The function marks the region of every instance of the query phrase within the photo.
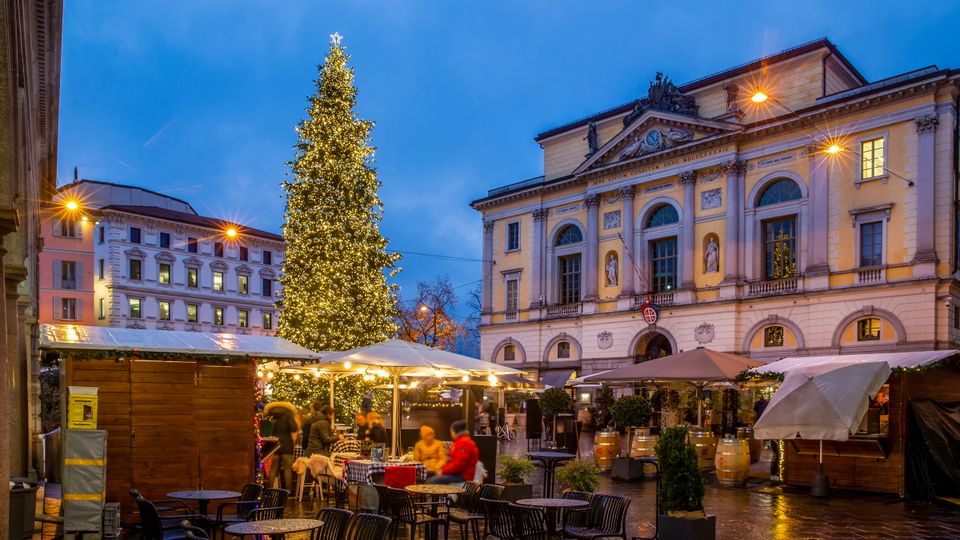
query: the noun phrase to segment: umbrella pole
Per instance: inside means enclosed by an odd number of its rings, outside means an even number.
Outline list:
[[[392,430],[391,455],[395,457],[399,457],[400,437],[400,431],[402,423],[400,417],[399,386],[399,375],[393,375],[393,394],[392,417]]]
[[[335,376],[331,375],[328,380],[329,382],[329,405],[334,408],[335,380]]]
[[[697,422],[698,424],[698,429],[702,430],[703,426],[702,419],[702,386],[697,384],[697,394],[698,416]]]

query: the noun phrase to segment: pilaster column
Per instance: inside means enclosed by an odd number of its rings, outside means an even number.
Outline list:
[[[545,298],[544,294],[545,278],[543,270],[543,266],[545,255],[545,232],[546,222],[549,214],[549,210],[545,208],[540,208],[532,211],[533,225],[533,229],[530,284],[531,283],[529,300],[531,309],[536,309],[542,307]]]
[[[683,187],[683,212],[681,224],[681,236],[679,243],[681,256],[680,267],[680,289],[688,290],[695,288],[694,275],[694,264],[696,251],[695,228],[695,187],[697,175],[696,171],[688,171],[680,174],[680,183]]]
[[[743,276],[740,268],[741,246],[741,221],[743,198],[741,191],[741,177],[746,171],[746,163],[737,158],[727,162],[722,166],[726,175],[725,200],[725,238],[720,255],[724,276],[723,284],[734,284],[742,280]]]
[[[599,257],[598,253],[599,233],[598,227],[600,196],[599,194],[593,194],[588,196],[583,200],[587,210],[586,237],[586,261],[584,277],[585,283],[584,300],[596,300],[598,296],[598,275]]]
[[[829,274],[828,244],[829,240],[829,223],[828,219],[829,197],[829,167],[830,160],[823,160],[818,150],[812,147],[807,149],[809,171],[810,193],[810,223],[806,234],[808,259],[804,273],[811,276]]]
[[[482,254],[482,290],[482,312],[488,314],[492,312],[493,308],[493,238],[494,220],[484,220],[483,225],[484,231],[483,235]]]
[[[940,120],[935,114],[929,114],[915,119],[918,137],[917,148],[917,171],[916,188],[917,200],[916,204],[917,212],[916,246],[914,258],[914,263],[937,263],[937,257],[934,241],[935,228],[935,132]]]
[[[622,264],[620,273],[621,291],[621,296],[631,296],[635,291],[634,279],[636,273],[634,265],[638,262],[635,259],[636,254],[633,247],[634,229],[634,206],[635,186],[628,186],[620,189],[619,193],[623,202],[622,213],[622,244],[627,252],[623,253],[621,257]]]

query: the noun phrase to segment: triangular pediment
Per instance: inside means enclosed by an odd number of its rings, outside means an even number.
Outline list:
[[[648,110],[637,118],[590,156],[574,171],[575,175],[608,165],[637,159],[663,152],[684,147],[695,147],[700,143],[741,129],[740,125],[656,110]]]

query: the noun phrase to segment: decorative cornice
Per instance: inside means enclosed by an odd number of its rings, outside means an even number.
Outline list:
[[[276,274],[272,269],[268,268],[264,268],[259,271],[259,275],[264,278],[273,279],[276,277]]]
[[[546,221],[549,215],[549,209],[545,208],[539,208],[532,211],[532,215],[535,222],[542,222]]]
[[[926,115],[915,118],[915,121],[917,133],[924,133],[930,131],[935,131],[939,124],[939,120],[937,116],[933,114]]]
[[[697,171],[693,170],[682,172],[679,176],[679,183],[683,185],[695,185],[697,178]]]
[[[199,268],[203,266],[203,261],[198,258],[192,256],[184,260],[185,266]]]
[[[746,162],[738,159],[733,159],[721,165],[725,173],[730,174],[734,174],[739,175],[746,171],[747,167]]]
[[[235,269],[236,274],[244,274],[248,275],[252,273],[252,268],[244,264]]]
[[[155,258],[158,262],[171,264],[176,262],[176,257],[167,252],[160,252],[155,255]]]
[[[210,263],[211,269],[223,271],[228,271],[229,267],[225,262],[217,260]]]
[[[124,251],[125,255],[129,257],[144,259],[146,258],[146,253],[138,248],[132,248]]]
[[[590,194],[584,198],[584,204],[586,208],[594,207],[598,207],[600,203],[601,198],[599,194]]]

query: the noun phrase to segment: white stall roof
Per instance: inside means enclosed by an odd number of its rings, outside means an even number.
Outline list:
[[[123,350],[185,354],[237,356],[315,360],[320,358],[319,354],[279,337],[164,330],[153,330],[59,324],[42,324],[40,328],[40,347],[48,349],[99,350]]]
[[[887,363],[891,369],[902,368],[916,368],[936,362],[957,354],[958,350],[939,350],[935,351],[918,351],[887,353],[852,354],[798,357],[790,357],[754,368],[750,371],[757,373],[787,373],[793,368],[826,364],[841,364],[862,363],[883,361]]]

